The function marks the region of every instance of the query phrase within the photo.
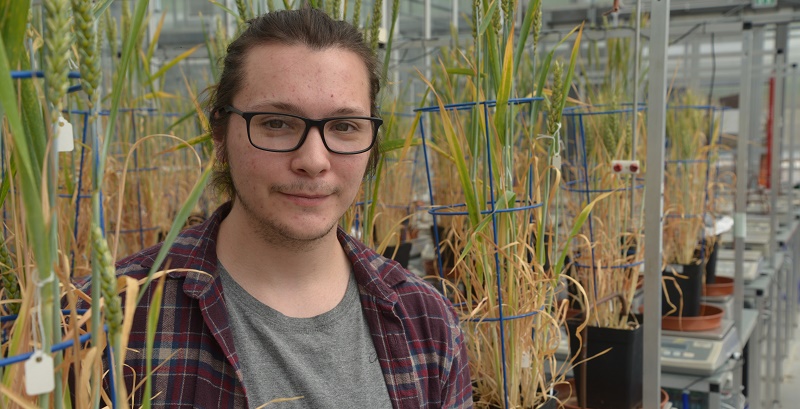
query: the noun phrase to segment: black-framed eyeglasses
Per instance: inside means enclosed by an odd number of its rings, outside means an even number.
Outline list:
[[[324,118],[316,120],[290,114],[266,112],[244,112],[230,105],[221,108],[226,112],[234,113],[244,118],[246,122],[249,141],[255,148],[272,152],[289,152],[299,149],[305,141],[311,127],[318,127],[325,147],[331,152],[341,154],[357,154],[365,152],[371,149],[375,142],[378,130],[383,122],[381,118],[357,116],[348,116]]]

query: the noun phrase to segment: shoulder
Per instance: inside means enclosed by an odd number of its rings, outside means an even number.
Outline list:
[[[403,268],[406,280],[394,286],[398,299],[399,304],[409,320],[423,323],[426,328],[431,331],[446,331],[452,338],[452,331],[460,332],[460,321],[454,308],[450,301],[430,283]]]
[[[217,263],[216,252],[216,241],[219,225],[230,210],[230,202],[219,207],[205,222],[180,231],[172,244],[166,251],[158,269],[184,269],[170,274],[171,278],[180,278],[186,275],[186,270],[215,271]],[[163,242],[155,245],[123,258],[116,262],[116,275],[129,277],[139,280],[145,278],[156,263],[163,248]],[[73,280],[75,286],[79,289],[87,291],[91,284],[91,277],[86,276]]]
[[[374,298],[374,302],[390,304],[396,304],[401,318],[408,320],[413,324],[423,326],[429,329],[438,328],[443,328],[453,329],[458,328],[458,318],[450,302],[437,290],[429,283],[404,268],[398,263],[382,256],[356,239],[345,234],[340,229],[339,238],[353,265],[356,280],[364,287],[365,292]]]

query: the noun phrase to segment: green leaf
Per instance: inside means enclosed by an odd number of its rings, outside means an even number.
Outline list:
[[[446,140],[454,162],[456,166],[458,175],[465,197],[465,202],[468,213],[468,217],[472,226],[478,225],[480,216],[480,209],[477,197],[473,187],[469,172],[460,143],[458,142],[455,128],[441,98],[435,91],[432,84],[420,74],[422,80],[434,94],[438,105]]]
[[[566,257],[569,251],[570,243],[578,234],[588,218],[594,206],[600,201],[614,193],[618,193],[620,192],[610,191],[599,195],[583,209],[574,221],[569,237],[565,242],[561,253],[553,271],[557,274],[560,274],[564,266]]]
[[[238,13],[227,7],[217,1],[213,0],[209,0],[209,2],[223,10],[230,15],[236,18],[238,18]]]
[[[535,0],[528,4],[528,6],[520,31],[518,43],[514,55],[514,71],[517,72],[521,58],[524,52],[524,48],[528,38],[533,21],[534,13],[541,5],[541,0]]]
[[[152,298],[148,312],[147,325],[145,355],[146,369],[144,374],[145,378],[145,383],[142,400],[142,409],[149,409],[151,406],[152,384],[150,375],[152,372],[152,356],[155,336],[159,319],[162,302],[164,282],[166,275],[160,278],[153,292]]]
[[[577,30],[583,26],[579,26],[574,28],[557,43],[547,55],[544,62],[543,62],[537,85],[535,96],[542,97],[547,77],[549,73],[551,62],[555,52],[561,44],[562,44]],[[536,118],[538,114],[538,108],[541,101],[535,101],[532,105],[532,118]],[[565,81],[566,84],[570,83]]]
[[[170,69],[189,56],[202,46],[205,44],[198,44],[193,47],[177,56],[173,59],[167,63],[162,66],[156,73],[151,76],[149,80],[148,85],[152,83],[157,79],[161,77]]]
[[[33,152],[29,148],[21,119],[21,115],[17,105],[16,97],[11,77],[11,71],[7,57],[4,39],[0,38],[0,111],[8,121],[14,146],[11,153],[16,155],[17,164],[21,166],[22,190],[23,196],[26,201],[26,209],[30,211],[35,210],[34,214],[29,214],[30,219],[40,219],[42,215],[40,193],[38,188],[41,181],[41,170],[32,165]],[[28,208],[27,206],[34,206],[35,208]],[[32,201],[29,205],[27,201]]]
[[[28,10],[30,10],[30,0],[2,0],[0,3],[0,27],[2,30],[2,36],[4,40],[10,67],[16,68],[24,57],[28,57],[24,45],[25,32],[28,20]]]
[[[391,20],[391,24],[384,52],[384,58],[383,67],[382,78],[387,78],[388,69],[390,61],[392,47],[394,35],[399,13],[399,2],[393,2],[393,6]]]
[[[5,204],[5,200],[10,190],[10,182],[16,175],[16,167],[14,163],[13,155],[9,162],[9,169],[5,172],[5,176],[2,181],[2,185],[0,185],[0,208]]]
[[[146,65],[148,74],[150,73],[150,62],[152,59],[152,57],[159,39],[167,13],[164,12],[159,20],[159,21],[153,34],[145,56],[142,63]]]
[[[165,132],[168,133],[172,131],[175,128],[187,120],[194,118],[195,115],[197,115],[197,111],[193,109],[192,109],[174,122],[167,128]],[[210,132],[208,135],[203,135],[210,137]]]
[[[583,23],[582,23],[577,33],[573,46],[571,54],[569,67],[563,85],[563,99],[560,104],[558,113],[563,112],[569,94],[569,90],[572,84],[572,79],[574,72],[580,49],[581,39],[582,37]]]
[[[397,139],[383,140],[379,146],[379,150],[381,153],[385,153],[405,148],[407,146],[407,142],[405,139],[401,139]],[[409,146],[417,146],[422,144],[421,138],[413,138],[410,142]]]
[[[457,75],[474,76],[475,74],[474,70],[467,68],[452,67],[450,68],[446,68],[446,72],[451,75]]]
[[[95,6],[94,11],[93,10],[95,20],[98,20],[103,14],[113,1],[114,0],[102,0]]]
[[[136,41],[138,34],[124,36],[125,40],[123,47],[120,63],[117,67],[118,75],[112,89],[111,102],[105,135],[106,135],[100,154],[100,158],[95,167],[94,190],[96,191],[100,189],[99,180],[100,175],[104,174],[105,163],[107,156],[116,128],[117,115],[118,115],[122,94],[127,78],[128,67],[135,52]],[[132,33],[139,33],[143,26],[144,17],[148,8],[149,0],[137,0],[133,21],[131,27]]]
[[[503,71],[502,71],[500,84],[497,93],[496,113],[494,119],[496,129],[500,138],[500,144],[505,147],[508,142],[506,132],[509,131],[508,126],[509,119],[507,114],[508,108],[508,103],[510,96],[513,83],[514,72],[512,64],[513,62],[513,42],[509,40],[506,45],[503,62]],[[514,30],[512,26],[510,38],[513,38]]]
[[[493,15],[496,11],[499,0],[494,0],[490,5],[488,10],[485,15],[484,15],[478,30],[478,35],[484,35],[488,27],[491,23]]]

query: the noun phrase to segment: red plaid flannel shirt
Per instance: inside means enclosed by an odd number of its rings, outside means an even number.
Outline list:
[[[352,263],[359,289],[361,302],[379,359],[393,408],[472,408],[472,391],[465,344],[457,316],[449,302],[432,287],[394,262],[382,257],[339,229],[338,238]],[[152,358],[153,376],[153,407],[176,408],[247,408],[247,397],[228,319],[221,280],[217,274],[216,239],[220,223],[230,210],[229,203],[222,206],[204,223],[183,231],[172,246],[164,266],[204,271],[209,274],[182,271],[170,273],[166,280]],[[145,343],[147,312],[152,299],[152,284],[137,308],[130,336],[124,371],[128,391],[145,376]],[[146,276],[161,246],[157,245],[117,262],[117,273],[140,279]],[[142,387],[134,393],[136,407],[141,403]],[[78,283],[88,293],[89,281]]]

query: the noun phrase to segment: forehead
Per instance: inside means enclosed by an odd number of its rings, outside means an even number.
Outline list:
[[[278,104],[299,106],[313,112],[329,109],[341,109],[343,104],[368,115],[371,106],[369,74],[365,63],[359,55],[352,51],[339,47],[313,49],[303,44],[263,44],[252,47],[245,57],[243,67],[242,86],[234,99],[241,109],[249,109],[262,105]]]

